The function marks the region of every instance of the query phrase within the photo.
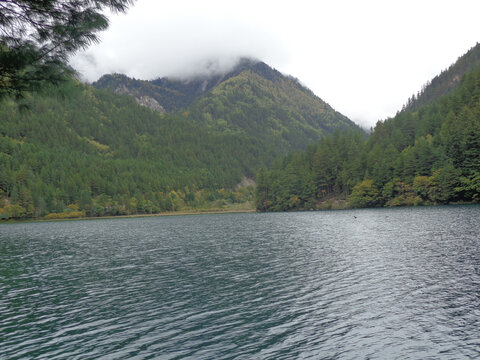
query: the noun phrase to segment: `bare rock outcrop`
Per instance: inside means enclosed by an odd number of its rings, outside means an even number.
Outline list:
[[[140,94],[137,90],[130,89],[125,85],[123,84],[118,86],[115,90],[115,93],[128,95],[134,98],[138,104],[146,107],[158,112],[162,113],[166,112],[162,105],[156,100],[152,97],[145,95]]]

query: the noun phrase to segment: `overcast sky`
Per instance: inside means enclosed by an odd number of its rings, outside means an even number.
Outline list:
[[[110,28],[101,34],[101,42],[76,55],[70,62],[87,80],[92,81],[105,73],[118,72],[141,79],[152,79],[165,76],[184,76],[204,71],[207,64],[214,64],[222,69],[230,67],[236,58],[243,56],[258,58],[281,72],[294,76],[330,105],[360,125],[369,128],[378,120],[393,116],[412,94],[420,90],[423,84],[445,69],[480,40],[480,0],[406,0],[398,1],[362,0],[289,1],[253,0],[232,1],[226,0],[138,0],[126,15],[110,15]]]

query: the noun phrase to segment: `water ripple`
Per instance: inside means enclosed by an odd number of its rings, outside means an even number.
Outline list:
[[[386,359],[474,359],[480,357],[480,247],[479,206],[347,211],[285,214],[248,214],[17,224],[0,225],[0,359],[178,359],[182,358],[201,359]]]

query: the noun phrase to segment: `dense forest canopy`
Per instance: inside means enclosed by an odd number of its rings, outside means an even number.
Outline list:
[[[33,95],[27,99],[29,107],[28,112],[19,112],[14,101],[3,101],[0,111],[0,162],[0,196],[3,200],[0,208],[17,205],[20,212],[25,216],[40,216],[52,212],[64,212],[70,204],[79,211],[85,211],[87,215],[127,213],[147,213],[178,209],[179,205],[175,206],[175,200],[178,194],[177,203],[187,203],[194,207],[207,198],[214,200],[224,188],[234,189],[244,176],[252,177],[256,167],[263,163],[271,162],[276,154],[255,139],[231,134],[213,134],[180,116],[173,115],[165,116],[138,105],[129,97],[116,95],[108,91],[102,91],[77,83],[70,82],[63,85],[60,90],[52,88],[43,95]],[[101,197],[108,205],[99,210],[92,208],[92,201]]]

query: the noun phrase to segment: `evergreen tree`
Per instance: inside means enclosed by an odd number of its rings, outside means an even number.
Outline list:
[[[307,153],[287,156],[262,177],[268,181],[263,186],[274,190],[275,196],[271,197],[270,210],[306,209],[309,203],[321,208],[321,202],[329,198],[344,199],[346,194],[350,206],[357,207],[414,205],[427,204],[443,204],[459,201],[480,201],[480,102],[480,68],[465,75],[462,81],[445,97],[430,100],[428,105],[410,111],[411,104],[395,117],[378,123],[370,137],[364,142],[357,142],[355,135],[343,133],[323,139],[312,156]],[[310,170],[316,192],[304,192],[300,196],[296,186]],[[300,165],[304,170],[293,172]],[[410,101],[418,104],[418,98]]]
[[[87,1],[67,0],[10,0],[0,2],[0,98],[10,94],[17,97],[23,96],[26,91],[36,90],[40,88],[44,82],[57,83],[73,73],[67,65],[67,59],[70,54],[91,44],[98,41],[97,31],[107,29],[108,21],[102,11],[105,7],[113,11],[124,12],[133,0],[91,0]]]

